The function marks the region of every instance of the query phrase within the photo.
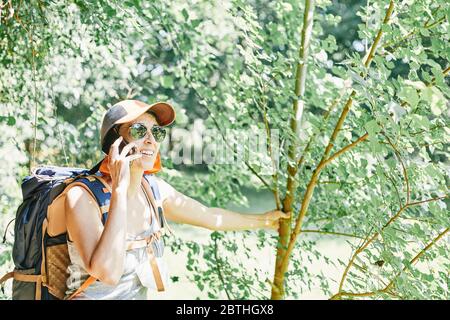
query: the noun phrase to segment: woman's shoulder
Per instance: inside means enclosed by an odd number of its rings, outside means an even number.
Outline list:
[[[159,191],[162,199],[163,200],[175,194],[176,191],[170,183],[169,183],[163,178],[159,176],[154,175],[155,180],[158,186]]]
[[[99,208],[97,204],[97,201],[91,191],[87,186],[82,183],[78,182],[74,182],[69,184],[64,191],[66,208],[68,207],[72,209],[79,207],[83,210],[87,210],[91,211],[94,210],[98,212]]]

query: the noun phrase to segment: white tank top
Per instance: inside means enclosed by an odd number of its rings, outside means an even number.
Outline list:
[[[147,290],[155,288],[151,285],[153,276],[150,266],[146,247],[129,250],[126,252],[124,268],[124,272],[117,285],[109,285],[97,280],[84,291],[76,296],[73,300],[143,300],[147,299]],[[68,240],[68,250],[71,262],[67,270],[69,274],[67,285],[66,298],[78,289],[90,275],[87,273],[80,255],[72,242]],[[164,248],[163,238],[152,243],[154,252],[156,257],[165,288],[167,288],[168,278],[168,269],[166,264],[162,257]],[[149,229],[136,236],[127,234],[127,241],[133,241],[142,239],[151,235],[159,230],[159,224],[155,223],[156,219],[152,206],[150,205],[152,217]]]

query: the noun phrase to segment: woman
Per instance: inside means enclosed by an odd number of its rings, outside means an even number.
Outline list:
[[[90,276],[99,280],[75,295],[74,299],[145,299],[147,290],[156,280],[148,260],[154,251],[141,247],[127,250],[127,243],[153,234],[160,228],[148,194],[142,186],[144,174],[157,172],[160,168],[159,146],[165,135],[164,127],[169,125],[175,120],[175,112],[170,104],[161,102],[150,105],[134,100],[126,100],[118,103],[107,111],[103,119],[101,134],[102,149],[107,155],[100,167],[101,176],[105,182],[111,194],[107,221],[103,225],[98,205],[90,192],[79,183],[67,188],[65,204],[71,266],[69,266],[68,295],[72,294]],[[281,218],[288,218],[286,214],[280,211],[272,211],[262,214],[243,214],[219,208],[210,208],[174,189],[171,185],[159,178],[155,178],[161,195],[162,205],[165,216],[170,221],[189,224],[214,230],[239,230],[263,228],[277,229]],[[164,265],[159,263],[159,267],[164,273]],[[157,239],[161,247],[162,242]]]

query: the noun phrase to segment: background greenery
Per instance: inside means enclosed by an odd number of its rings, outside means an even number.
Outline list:
[[[392,299],[449,299],[450,284],[448,190],[449,92],[447,75],[449,70],[449,6],[447,1],[394,1],[376,0],[354,1],[270,1],[266,0],[232,1],[55,1],[45,0],[13,1],[3,0],[0,4],[0,158],[3,173],[0,178],[0,231],[4,231],[21,200],[20,182],[32,166],[45,164],[90,167],[102,157],[98,143],[99,125],[103,111],[120,99],[133,98],[151,101],[169,99],[177,109],[176,127],[190,129],[196,124],[215,129],[279,129],[281,142],[279,167],[274,175],[265,174],[268,168],[246,160],[237,165],[176,165],[171,162],[172,144],[168,145],[163,155],[164,171],[160,174],[182,192],[210,206],[245,207],[252,213],[263,208],[249,207],[248,196],[258,190],[261,198],[271,199],[264,211],[277,207],[294,214],[278,233],[262,231],[233,233],[209,232],[200,240],[192,236],[171,238],[169,242],[172,254],[185,256],[186,267],[171,279],[175,283],[185,276],[208,298],[299,298],[318,287],[322,297]],[[0,272],[12,268],[10,257],[13,236],[11,228],[0,248]],[[319,243],[324,239],[345,244],[346,250],[342,256],[332,255]],[[255,249],[269,250],[268,263],[255,254]],[[295,121],[294,109],[304,105],[302,118]],[[337,270],[332,277],[322,270],[331,266]],[[271,155],[269,142],[267,153],[258,156],[269,159]]]

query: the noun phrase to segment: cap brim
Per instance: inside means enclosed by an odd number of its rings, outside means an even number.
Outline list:
[[[155,113],[157,122],[161,126],[166,126],[172,124],[174,121],[176,116],[174,108],[169,103],[165,102],[157,102],[150,105],[144,103],[136,100],[133,100],[128,103],[126,110],[127,114],[115,122],[115,124],[121,124],[133,121],[134,120],[149,110]]]
[[[148,109],[150,110],[156,114],[157,120],[159,125],[162,126],[167,126],[173,123],[175,119],[176,115],[175,110],[171,105],[165,102],[159,102],[152,104],[150,108]]]

